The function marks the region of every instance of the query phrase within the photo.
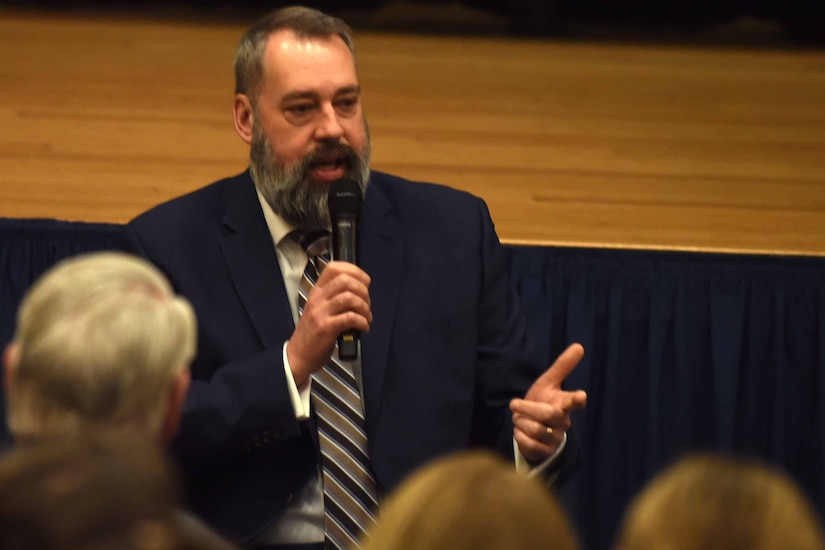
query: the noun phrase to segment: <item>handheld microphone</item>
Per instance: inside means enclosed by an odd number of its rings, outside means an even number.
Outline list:
[[[358,227],[362,202],[362,193],[360,185],[353,179],[345,177],[331,182],[328,192],[328,204],[332,227],[332,245],[331,256],[333,260],[348,262],[358,265],[357,247]],[[354,330],[344,331],[338,338],[339,358],[346,360],[355,360],[358,356],[359,331]]]

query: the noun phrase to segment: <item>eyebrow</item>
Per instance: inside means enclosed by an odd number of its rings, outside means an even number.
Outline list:
[[[296,92],[291,92],[282,97],[281,102],[285,102],[302,99],[308,99],[317,100],[319,96],[318,92],[310,91],[294,91]],[[354,85],[341,88],[335,91],[335,97],[343,94],[360,93],[361,89],[359,85]]]

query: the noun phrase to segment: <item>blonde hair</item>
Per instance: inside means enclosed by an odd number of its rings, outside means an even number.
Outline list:
[[[440,459],[424,467],[403,483],[382,507],[377,523],[364,542],[362,550],[476,550],[482,548],[492,550],[575,550],[578,546],[567,516],[553,495],[538,481],[516,472],[513,466],[497,456],[484,451],[467,451]]]
[[[792,479],[772,467],[755,461],[715,455],[703,454],[684,458],[657,476],[633,501],[626,514],[619,534],[617,547],[623,550],[695,550],[711,548],[723,550],[822,550],[825,546],[822,529],[809,502]]]
[[[106,252],[74,257],[59,263],[38,280],[25,296],[18,311],[17,328],[12,345],[17,349],[11,356],[14,385],[7,398],[8,423],[13,435],[20,439],[48,435],[67,435],[83,429],[131,428],[155,439],[160,431],[173,381],[193,361],[196,345],[196,316],[187,301],[174,295],[169,283],[159,271],[143,259],[119,253]]]

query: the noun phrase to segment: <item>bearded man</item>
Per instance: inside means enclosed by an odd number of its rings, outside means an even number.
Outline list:
[[[381,498],[417,467],[434,458],[468,447],[487,447],[558,484],[574,468],[577,456],[570,429],[570,412],[585,405],[586,393],[563,391],[561,383],[582,357],[582,347],[574,343],[547,371],[531,359],[528,333],[508,277],[508,263],[483,200],[466,193],[434,184],[416,183],[370,170],[370,139],[362,103],[351,31],[343,21],[309,8],[293,7],[276,10],[255,23],[243,37],[235,57],[234,123],[238,136],[250,146],[250,170],[156,207],[126,226],[132,250],[152,260],[193,305],[198,316],[199,342],[181,428],[173,448],[187,479],[191,507],[222,534],[251,548],[353,548],[368,529]],[[299,244],[303,236],[330,229],[327,195],[330,183],[346,176],[357,181],[364,196],[357,247],[361,265],[318,258]],[[345,331],[361,332],[360,354],[345,372],[358,384],[334,380],[358,401],[354,405],[316,396],[322,385],[318,377],[332,367],[336,338]],[[344,409],[361,413],[355,441],[337,443],[337,451],[327,451],[340,426],[325,418],[329,411],[342,419]],[[355,488],[342,481],[352,467],[369,478]]]

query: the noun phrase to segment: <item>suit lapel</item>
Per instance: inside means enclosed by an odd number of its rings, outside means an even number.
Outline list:
[[[359,245],[361,266],[371,277],[370,292],[373,320],[369,333],[362,335],[362,372],[364,387],[367,430],[377,425],[381,399],[381,392],[387,367],[388,354],[400,281],[399,277],[403,247],[400,223],[389,199],[383,188],[381,178],[373,172],[373,179],[368,187],[363,206]]]
[[[236,290],[264,347],[268,348],[281,344],[294,330],[291,313],[274,247],[255,192],[254,184],[247,172],[228,189],[225,198],[226,209],[223,219],[226,233],[221,242],[221,249]],[[402,252],[402,238],[400,224],[393,207],[382,186],[387,184],[374,175],[365,197],[359,234],[359,251],[361,266],[371,277],[370,293],[372,302],[373,322],[370,332],[362,336],[362,372],[365,394],[367,427],[376,426],[396,308]]]
[[[232,186],[227,189],[225,200],[226,209],[223,222],[227,231],[221,242],[221,249],[236,290],[264,347],[269,348],[283,343],[291,334],[294,329],[291,312],[273,243],[259,203],[253,182],[247,172]]]

